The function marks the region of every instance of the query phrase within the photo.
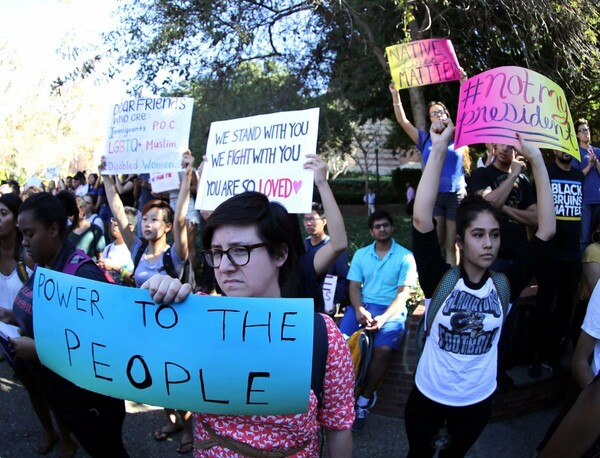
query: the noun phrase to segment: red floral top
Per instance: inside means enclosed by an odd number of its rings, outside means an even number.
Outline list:
[[[229,437],[262,450],[287,449],[299,446],[310,438],[309,446],[293,456],[299,458],[318,456],[320,444],[317,432],[320,426],[330,430],[350,430],[354,420],[354,372],[349,348],[338,328],[329,316],[323,315],[326,323],[329,344],[323,388],[324,389],[322,406],[318,409],[316,396],[311,389],[308,412],[294,415],[276,416],[267,416],[194,414],[195,423],[194,434],[196,442],[210,438],[201,423],[208,423],[218,435]],[[195,457],[237,457],[241,455],[222,447],[216,446],[206,450],[195,449]]]

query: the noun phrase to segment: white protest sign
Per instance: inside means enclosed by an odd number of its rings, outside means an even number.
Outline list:
[[[328,274],[325,277],[322,288],[322,291],[324,303],[324,309],[326,313],[330,314],[335,311],[335,306],[334,299],[338,278],[337,276]]]
[[[52,179],[61,177],[60,176],[61,166],[52,166],[54,167],[50,167],[46,168],[45,174],[45,178],[48,179]]]
[[[207,146],[207,158],[198,189],[196,208],[206,210],[213,210],[221,203],[234,195],[249,191],[256,191],[266,195],[269,199],[283,204],[290,213],[310,213],[311,209],[314,179],[314,172],[303,168],[308,153],[315,153],[318,133],[319,109],[315,108],[301,111],[283,112],[212,123]]]
[[[170,172],[154,173],[150,174],[150,181],[152,192],[157,193],[167,192],[172,190],[179,189],[180,184],[179,173],[178,171],[168,171]]]
[[[180,167],[182,153],[188,149],[188,145],[193,104],[193,98],[160,97],[162,98],[142,98],[127,100],[114,105],[111,110],[104,154],[106,161],[106,169],[102,172],[107,175],[171,171]]]

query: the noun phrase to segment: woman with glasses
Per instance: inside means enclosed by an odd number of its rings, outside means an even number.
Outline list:
[[[455,149],[452,141],[448,146],[446,158],[439,183],[439,187],[434,210],[434,217],[437,223],[436,229],[439,241],[444,248],[446,261],[453,265],[457,264],[457,256],[455,243],[456,231],[456,211],[459,203],[466,196],[466,189],[465,172],[470,172],[470,158],[468,148],[464,147]],[[404,110],[399,93],[396,89],[393,82],[389,87],[392,96],[395,115],[398,122],[404,131],[417,146],[422,155],[423,165],[427,164],[431,152],[432,142],[429,132],[423,131],[414,126],[408,119]],[[449,119],[449,113],[445,105],[441,102],[430,102],[428,106],[428,126],[438,120]]]
[[[413,251],[419,275],[419,281],[427,300],[425,313],[426,337],[415,375],[415,383],[406,405],[405,422],[409,446],[409,457],[432,457],[440,446],[445,445],[439,456],[464,456],[481,434],[491,415],[493,394],[497,386],[498,343],[509,307],[529,283],[548,249],[548,242],[554,235],[556,226],[553,197],[546,167],[540,150],[525,143],[517,133],[520,144],[519,151],[531,165],[536,187],[538,212],[536,233],[521,252],[521,256],[502,274],[491,272],[490,267],[497,257],[500,246],[500,215],[495,206],[476,194],[466,196],[457,209],[457,244],[460,250],[460,267],[451,267],[442,257],[433,219],[437,191],[449,142],[453,139],[454,127],[449,119],[435,121],[431,126],[432,151],[416,193],[413,220]]]
[[[276,457],[286,456],[305,457],[319,456],[319,428],[324,427],[329,455],[333,457],[352,457],[352,437],[350,429],[354,418],[353,371],[349,349],[331,317],[323,315],[326,327],[328,347],[321,403],[311,389],[308,413],[280,416],[195,414],[195,457],[226,457],[249,456]],[[208,265],[213,267],[218,284],[225,295],[234,297],[282,298],[282,290],[298,259],[298,245],[294,236],[296,221],[290,218],[284,207],[255,192],[245,192],[229,199],[217,207],[207,222],[202,237],[203,247],[210,247],[202,252]],[[145,285],[156,298],[157,291],[164,291],[168,295],[163,301],[175,298],[180,301],[191,290],[190,286],[164,276],[155,276]]]
[[[149,278],[162,272],[175,278],[181,278],[188,258],[188,242],[185,217],[189,201],[191,176],[195,173],[193,165],[194,159],[190,151],[186,151],[182,158],[182,166],[185,170],[183,175],[175,212],[171,208],[168,202],[156,199],[146,203],[142,209],[142,240],[136,235],[135,228],[131,226],[116,188],[115,182],[111,176],[103,175],[105,190],[110,207],[124,241],[131,254],[134,264],[133,275],[135,286],[139,287]],[[190,453],[193,448],[191,413],[166,408],[167,424],[153,432],[155,440],[164,441],[174,434],[183,430],[182,436],[176,451],[181,454]],[[173,247],[167,243],[167,234],[173,230]],[[104,170],[104,163],[101,163],[100,170]],[[129,277],[129,271],[124,274]]]

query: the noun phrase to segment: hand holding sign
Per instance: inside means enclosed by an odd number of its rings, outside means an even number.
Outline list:
[[[454,125],[449,117],[444,119],[438,119],[432,123],[430,130],[431,139],[433,144],[444,143],[442,144],[447,145],[451,140],[455,130]]]
[[[175,306],[153,301],[147,291],[101,283],[38,267],[33,291],[34,327],[39,359],[47,367],[81,387],[114,397],[155,405],[199,412],[233,414],[287,414],[305,412],[308,406],[312,347],[313,315],[313,300],[301,299],[223,297],[190,295],[190,286],[164,276],[154,276],[146,284],[155,299],[179,301],[187,296],[186,300]],[[202,332],[198,333],[198,323],[202,323]]]
[[[186,170],[185,171],[187,175],[189,175],[193,172],[194,168],[194,161],[195,161],[194,157],[189,149],[183,153],[182,158],[181,167]]]
[[[192,287],[189,283],[182,284],[180,280],[166,275],[157,274],[152,277],[142,284],[140,288],[149,290],[152,300],[158,303],[170,304],[171,303],[179,303],[185,300],[192,292]]]
[[[307,160],[304,165],[304,169],[314,170],[314,182],[317,187],[327,182],[327,164],[316,154],[307,154],[306,157]]]
[[[524,138],[518,131],[515,135],[519,143],[519,147],[517,147],[517,151],[528,161],[532,163],[537,160],[543,161],[543,157],[540,149],[536,147],[524,139]],[[515,160],[519,160],[516,157]]]

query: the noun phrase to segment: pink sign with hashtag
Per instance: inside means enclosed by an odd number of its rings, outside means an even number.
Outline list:
[[[553,149],[566,152],[580,160],[579,150],[572,119],[564,92],[559,86],[548,78],[531,70],[514,66],[507,66],[489,70],[470,78],[461,85],[455,132],[455,147],[485,143],[485,142],[520,146],[514,133],[519,132],[524,140],[540,148]]]

